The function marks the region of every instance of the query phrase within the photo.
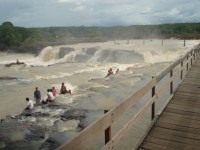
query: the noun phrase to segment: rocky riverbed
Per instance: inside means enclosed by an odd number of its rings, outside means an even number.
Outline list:
[[[83,110],[79,110],[66,105],[52,104],[48,105],[37,105],[33,110],[29,111],[25,111],[18,115],[8,116],[4,119],[1,119],[0,126],[0,149],[13,149],[17,150],[26,149],[28,150],[33,149],[46,149],[50,150],[58,147],[70,137],[70,136],[75,135],[84,128],[84,123],[83,121],[86,116],[87,111]]]

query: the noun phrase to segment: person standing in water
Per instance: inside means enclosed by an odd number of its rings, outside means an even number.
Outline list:
[[[34,93],[34,98],[37,104],[38,103],[39,103],[41,99],[41,94],[39,90],[38,91],[38,87],[36,87]]]

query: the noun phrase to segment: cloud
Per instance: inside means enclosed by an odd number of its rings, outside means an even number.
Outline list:
[[[63,3],[76,3],[78,1],[76,0],[58,0],[58,2]]]
[[[80,5],[75,8],[71,10],[75,12],[80,12],[85,10],[85,6],[81,5]]]
[[[200,1],[198,0],[142,0],[138,1],[134,0],[106,0],[108,1],[100,0],[35,0],[29,1],[25,0],[0,0],[0,15],[0,24],[6,21],[11,21],[14,25],[28,27],[34,27],[57,26],[78,26],[82,25],[87,26],[116,26],[123,25],[146,24],[157,24],[173,22],[200,22]]]
[[[172,8],[174,9],[170,10],[169,15],[173,16],[177,16],[180,15],[180,11],[176,8]]]
[[[147,7],[149,8],[145,8],[140,14],[147,14],[151,13],[151,8]]]

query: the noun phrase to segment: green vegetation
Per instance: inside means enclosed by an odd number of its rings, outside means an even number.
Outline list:
[[[189,39],[196,38],[200,38],[200,23],[163,24],[164,25],[135,25],[131,26],[101,27],[86,27],[82,26],[78,27],[57,27],[35,28],[30,28],[16,27],[10,22],[4,22],[0,27],[0,51],[6,50],[15,50],[19,52],[30,52],[35,53],[44,47],[50,45],[71,44],[79,42],[89,42],[102,41],[122,39],[126,39],[159,38],[173,38],[171,37]]]

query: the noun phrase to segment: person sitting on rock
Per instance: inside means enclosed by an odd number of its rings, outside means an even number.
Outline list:
[[[68,93],[71,94],[71,90],[67,90],[67,89],[64,83],[62,83],[60,91],[60,94],[64,94]]]
[[[29,110],[33,109],[34,105],[32,100],[30,100],[27,96],[26,101],[28,102],[26,107],[25,110]]]
[[[52,87],[52,91],[54,98],[56,95],[56,91],[55,87]]]
[[[47,92],[47,100],[45,101],[50,102],[54,102],[55,100],[55,96],[53,96],[52,89],[48,89]]]

